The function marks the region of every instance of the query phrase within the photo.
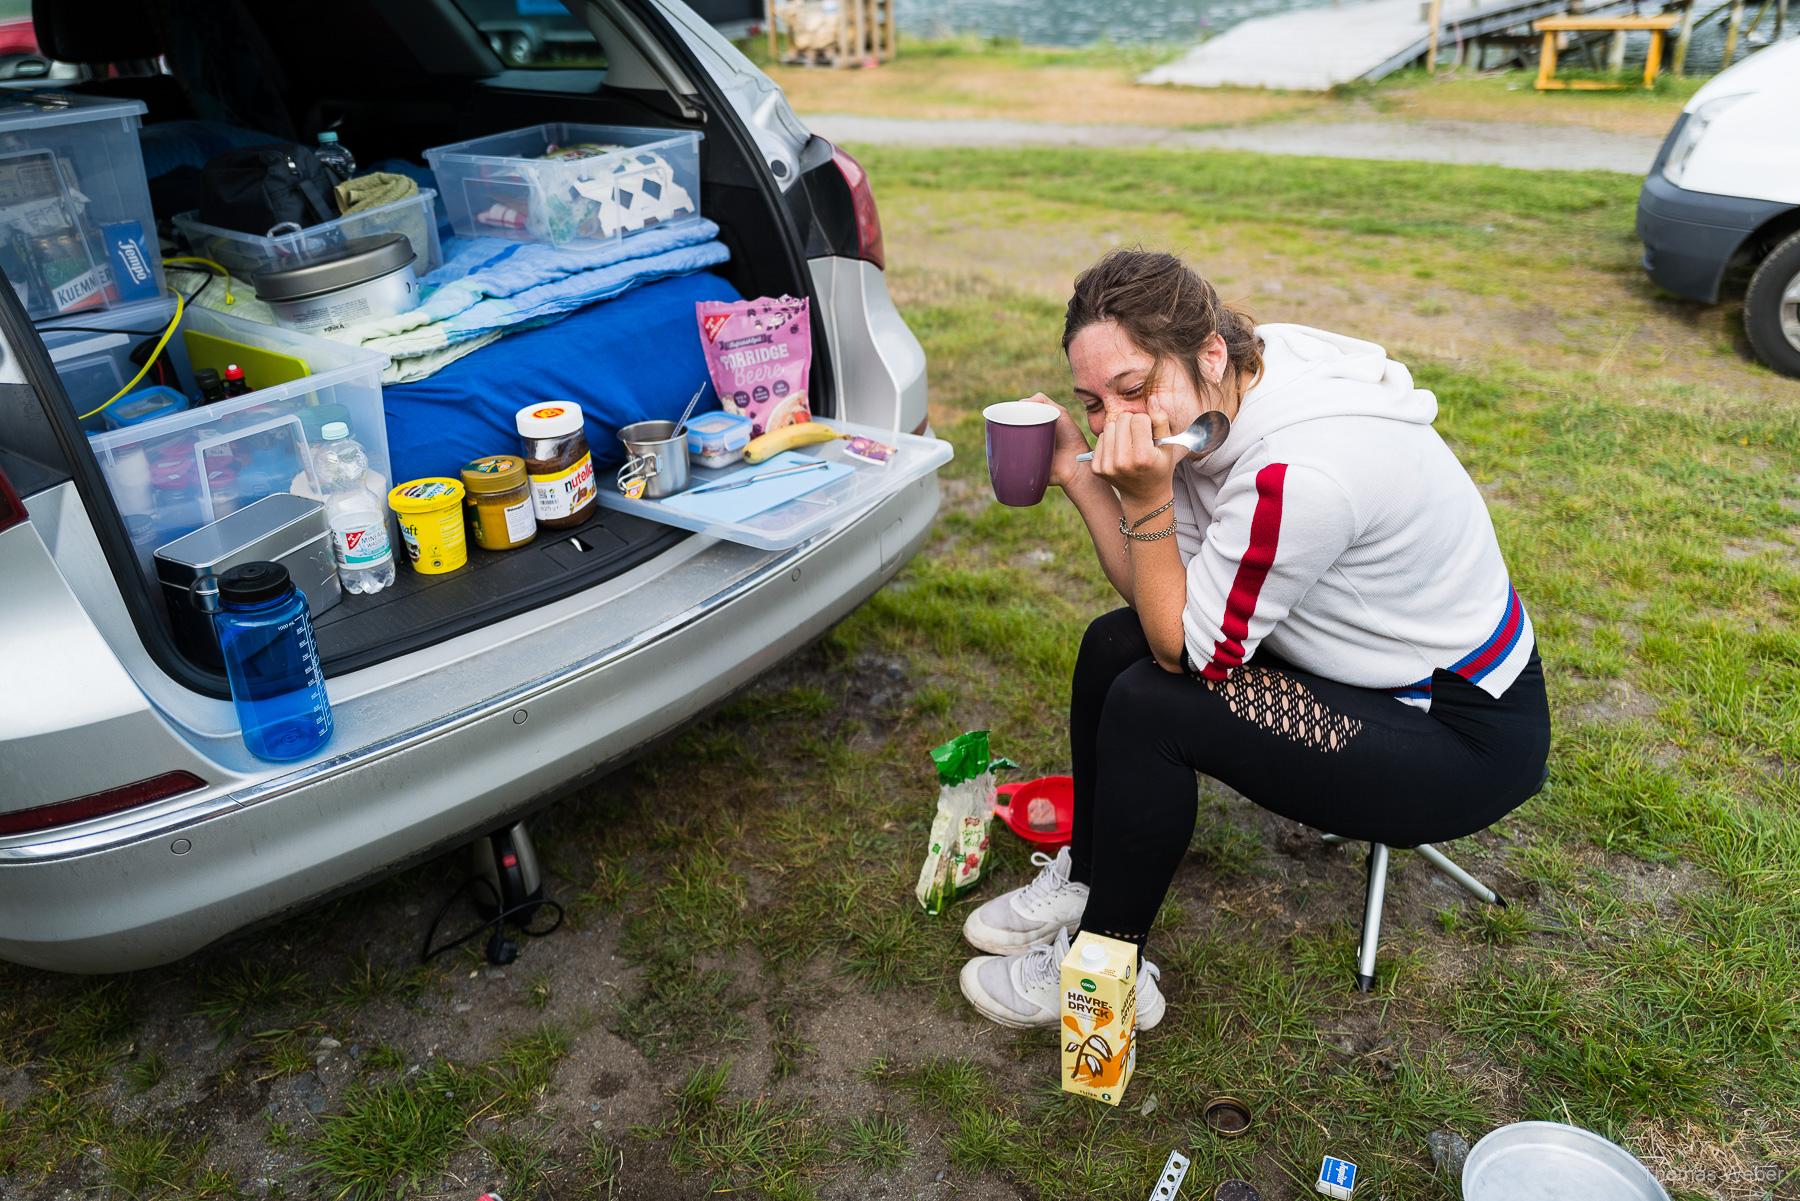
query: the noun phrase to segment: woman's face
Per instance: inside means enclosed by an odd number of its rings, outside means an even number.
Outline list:
[[[1138,347],[1115,321],[1105,320],[1081,328],[1069,344],[1068,353],[1076,397],[1084,406],[1090,431],[1097,437],[1116,414],[1149,413],[1152,402],[1166,414],[1172,431],[1182,431],[1210,405],[1198,394],[1192,377],[1182,364],[1169,362],[1157,373],[1155,358]],[[1202,352],[1200,370],[1207,373],[1209,353]],[[1152,387],[1151,375],[1157,376]]]

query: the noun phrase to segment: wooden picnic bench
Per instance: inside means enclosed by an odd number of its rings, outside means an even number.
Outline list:
[[[1679,17],[1673,13],[1653,16],[1621,16],[1617,17],[1572,15],[1543,18],[1534,22],[1532,28],[1542,36],[1540,68],[1535,87],[1539,90],[1602,90],[1625,88],[1626,83],[1600,80],[1560,80],[1555,78],[1558,54],[1557,44],[1561,33],[1610,32],[1622,37],[1626,32],[1647,31],[1651,34],[1651,43],[1646,61],[1642,87],[1652,88],[1661,66],[1666,35],[1677,24]]]

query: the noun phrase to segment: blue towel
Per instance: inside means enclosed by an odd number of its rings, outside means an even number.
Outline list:
[[[330,335],[388,355],[392,362],[381,378],[385,384],[423,379],[449,363],[511,331],[545,323],[648,282],[702,270],[725,262],[730,253],[716,238],[718,227],[708,220],[696,219],[647,230],[603,246],[565,248],[493,238],[451,239],[444,264],[424,279],[425,299],[412,311],[364,320]]]
[[[740,299],[731,283],[707,271],[649,283],[612,300],[590,306],[548,325],[516,333],[452,363],[423,381],[384,387],[391,466],[396,482],[427,476],[455,476],[463,464],[481,455],[518,452],[521,443],[513,420],[519,408],[553,401],[578,402],[585,412],[587,433],[602,487],[613,487],[613,471],[625,458],[615,430],[636,420],[675,419],[708,372],[694,314],[696,301]],[[719,404],[709,386],[695,411],[715,411]]]

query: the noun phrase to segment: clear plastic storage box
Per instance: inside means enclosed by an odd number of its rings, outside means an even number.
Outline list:
[[[688,493],[702,486],[746,477],[762,470],[781,470],[785,461],[817,460],[841,469],[820,474],[823,484],[776,505],[734,517],[728,504],[707,506],[712,512],[694,512],[681,493],[662,499],[633,499],[620,493],[610,472],[601,479],[597,497],[600,505],[651,520],[762,549],[787,549],[834,527],[933,472],[953,458],[953,448],[947,441],[835,420],[823,423],[843,435],[842,439],[802,446],[757,466],[739,463],[714,470],[690,465]],[[859,435],[895,447],[897,453],[884,464],[872,463],[846,453],[846,439]],[[748,489],[737,492],[714,492],[712,498],[744,495],[746,508],[756,506]]]
[[[39,332],[77,415],[88,413],[106,402],[137,374],[140,365],[131,359],[133,350],[147,340],[155,343],[175,315],[175,299],[166,293],[160,298],[59,320],[39,327]],[[149,372],[139,386],[165,382],[191,392],[192,379],[182,338],[178,332],[169,342],[160,360],[166,364],[167,374]],[[98,414],[83,425],[94,431],[102,429],[102,418]]]
[[[456,233],[563,245],[607,243],[657,225],[671,224],[700,215],[699,132],[567,123],[551,123],[429,149],[424,153],[436,177],[449,220]]]
[[[324,421],[345,420],[366,450],[381,493],[392,483],[379,375],[388,361],[383,354],[201,309],[188,308],[182,328],[260,346],[303,360],[311,375],[90,437],[91,445],[126,524],[145,575],[154,581],[152,554],[156,548],[275,492],[292,492],[320,499],[311,457]]]
[[[435,191],[423,188],[418,195],[275,237],[261,236],[204,224],[195,211],[176,215],[172,221],[196,255],[213,259],[246,281],[257,271],[273,266],[293,266],[332,255],[350,239],[399,232],[407,237],[416,256],[413,266],[415,274],[421,277],[442,264],[442,259],[435,206]]]
[[[162,269],[138,136],[139,118],[147,109],[142,102],[43,92],[5,95],[0,101],[0,266],[34,320],[156,299],[163,294]]]

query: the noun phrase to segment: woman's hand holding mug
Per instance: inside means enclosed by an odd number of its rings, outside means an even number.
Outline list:
[[[1029,402],[1053,406],[1057,415],[1054,425],[1054,440],[1049,482],[1057,487],[1067,487],[1081,468],[1075,457],[1090,450],[1086,437],[1066,408],[1041,392],[1029,398]]]

